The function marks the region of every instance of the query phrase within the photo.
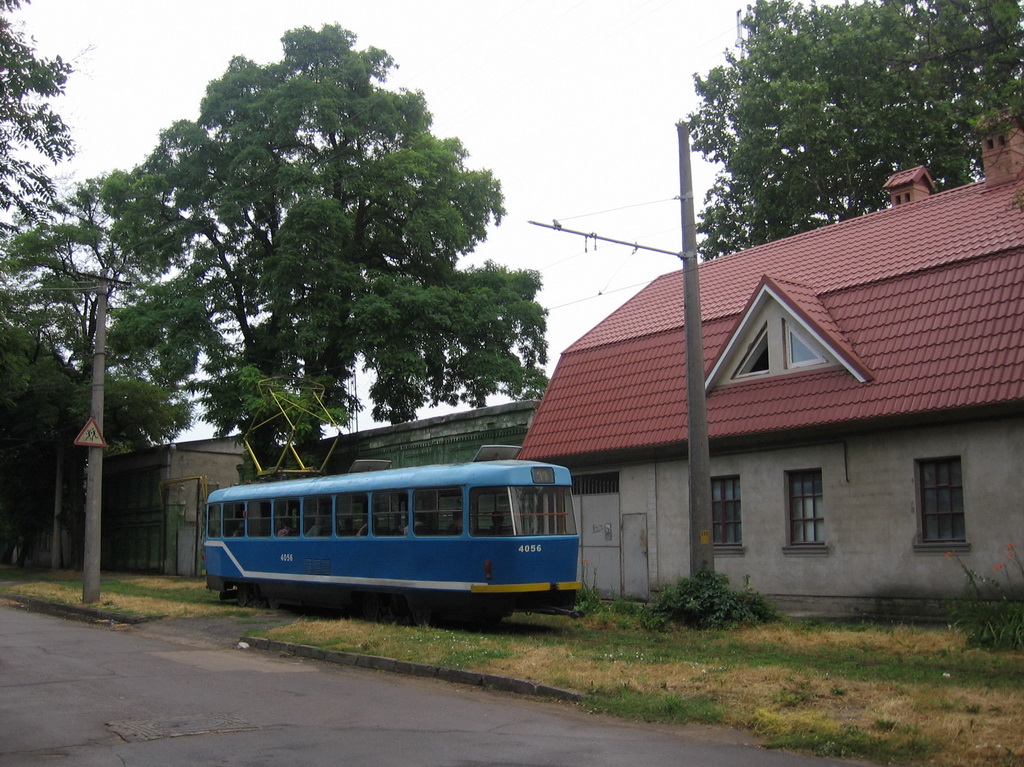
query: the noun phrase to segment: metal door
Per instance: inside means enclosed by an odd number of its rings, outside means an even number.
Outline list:
[[[622,592],[625,597],[647,601],[650,597],[648,563],[647,515],[634,513],[622,515]]]
[[[601,597],[612,598],[621,596],[621,571],[619,545],[620,531],[618,494],[584,495],[575,497],[581,512],[581,524],[580,528],[582,565],[582,578],[585,584],[596,588]]]
[[[195,554],[196,544],[196,528],[191,525],[185,524],[177,528],[177,567],[176,574],[181,575],[193,576],[197,575]]]

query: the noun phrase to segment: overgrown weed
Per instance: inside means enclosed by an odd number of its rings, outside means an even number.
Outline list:
[[[993,566],[993,575],[983,576],[967,566],[955,552],[947,552],[946,557],[954,559],[964,573],[966,580],[964,594],[958,599],[952,600],[949,605],[949,612],[954,625],[965,634],[968,642],[973,646],[986,648],[1024,650],[1024,565],[1013,543],[1007,545],[1005,558]]]

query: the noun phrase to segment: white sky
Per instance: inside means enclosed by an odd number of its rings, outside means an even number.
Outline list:
[[[676,257],[602,243],[584,248],[583,238],[530,225],[528,221],[560,221],[565,227],[672,251],[681,250],[678,147],[675,123],[698,107],[692,76],[724,63],[724,51],[736,43],[736,14],[746,0],[408,0],[86,0],[35,0],[16,14],[42,57],[63,56],[76,70],[56,108],[71,128],[79,151],[59,172],[76,181],[139,164],[156,145],[159,132],[178,119],[195,119],[207,84],[223,74],[231,57],[241,55],[263,64],[281,59],[281,34],[293,28],[337,23],[355,33],[359,50],[371,46],[386,50],[398,65],[387,86],[422,90],[434,117],[434,135],[459,137],[469,153],[468,167],[490,169],[503,186],[507,215],[464,265],[492,260],[508,267],[540,270],[545,286],[538,299],[548,310],[549,374],[565,348],[656,277],[681,266]],[[695,154],[691,158],[698,211],[716,170]],[[210,435],[201,427],[181,437],[186,440]]]

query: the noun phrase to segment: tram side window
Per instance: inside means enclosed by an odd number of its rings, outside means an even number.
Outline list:
[[[475,488],[470,491],[470,531],[473,536],[514,536],[512,521],[509,488],[505,487],[496,488]]]
[[[347,537],[366,535],[368,527],[368,503],[366,494],[344,494],[336,497],[336,505],[335,529],[338,536]]]
[[[460,488],[442,488],[438,489],[415,490],[413,496],[414,522],[413,531],[416,536],[454,536],[461,535],[463,523],[463,496]]]
[[[408,523],[408,496],[406,492],[382,492],[373,494],[372,532],[374,536],[405,536]]]
[[[332,517],[332,500],[330,496],[304,497],[302,506],[303,522],[303,529],[305,537],[322,537],[331,535],[330,521]]]
[[[298,499],[276,499],[274,503],[274,523],[273,528],[277,537],[297,536],[299,528],[299,514],[300,504]]]
[[[245,527],[246,518],[245,505],[239,502],[233,503],[225,503],[223,507],[223,527],[225,537],[240,537],[244,536],[246,532]]]
[[[271,509],[272,505],[270,501],[250,501],[247,505],[246,513],[248,532],[249,537],[269,537],[272,531],[271,522]]]
[[[207,538],[217,538],[221,537],[222,504],[210,504],[207,508]]]

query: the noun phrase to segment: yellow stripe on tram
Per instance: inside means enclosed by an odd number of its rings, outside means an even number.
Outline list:
[[[518,584],[472,584],[471,593],[511,593],[572,590],[579,590],[582,586],[581,582],[562,582],[560,583],[540,583]]]

